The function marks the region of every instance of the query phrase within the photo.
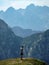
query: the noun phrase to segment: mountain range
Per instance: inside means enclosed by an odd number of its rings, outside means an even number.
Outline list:
[[[45,6],[36,6],[32,4],[28,5],[25,9],[19,9],[17,10],[12,7],[9,8],[5,11],[0,11],[0,18],[4,20],[10,27],[14,27],[17,26],[21,27],[25,29],[31,29],[36,31],[40,31],[43,30],[41,31],[48,29],[49,29],[49,7]]]
[[[21,38],[21,37],[15,35],[11,28],[7,25],[9,24],[7,24],[2,20],[0,18],[0,60],[3,59],[11,58],[15,58],[20,57],[20,48],[22,44],[24,47],[24,57],[28,57],[35,58],[42,60],[49,64],[49,30],[47,30],[41,33],[32,34],[32,35],[25,38]]]

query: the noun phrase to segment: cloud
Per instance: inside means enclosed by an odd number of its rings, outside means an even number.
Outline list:
[[[16,9],[23,8],[24,8],[28,5],[32,3],[36,5],[44,6],[43,5],[49,6],[49,0],[0,0],[0,10],[3,9],[1,10],[6,10],[7,8],[12,6],[13,7]]]
[[[44,5],[49,6],[49,0],[31,0],[35,5],[39,5],[44,6]]]
[[[11,6],[15,8],[15,9],[24,8],[31,3],[33,2],[29,1],[22,1],[10,0],[5,0],[3,1],[4,0],[0,1],[2,4],[0,6],[0,10],[5,10],[9,7],[11,7]]]
[[[13,2],[12,1],[11,6],[12,6],[17,9],[22,8],[24,8],[31,3],[33,2],[25,1],[19,1],[15,2],[17,1]]]
[[[44,5],[49,6],[49,0],[9,0],[14,3],[15,2],[29,2],[34,4],[37,5],[43,6]]]

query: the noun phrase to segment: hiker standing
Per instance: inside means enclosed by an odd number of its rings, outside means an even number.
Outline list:
[[[21,54],[20,52],[21,56],[21,60],[23,60],[23,48],[25,47],[21,46],[20,50],[21,48]]]

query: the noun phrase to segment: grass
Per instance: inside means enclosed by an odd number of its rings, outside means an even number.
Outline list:
[[[41,61],[34,59],[29,58],[25,59],[25,58],[22,60],[19,58],[15,59],[9,59],[0,61],[0,65],[47,65],[47,64]]]

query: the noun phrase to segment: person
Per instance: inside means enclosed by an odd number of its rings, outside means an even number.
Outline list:
[[[21,48],[21,60],[23,60],[23,46],[21,46],[20,50]]]

